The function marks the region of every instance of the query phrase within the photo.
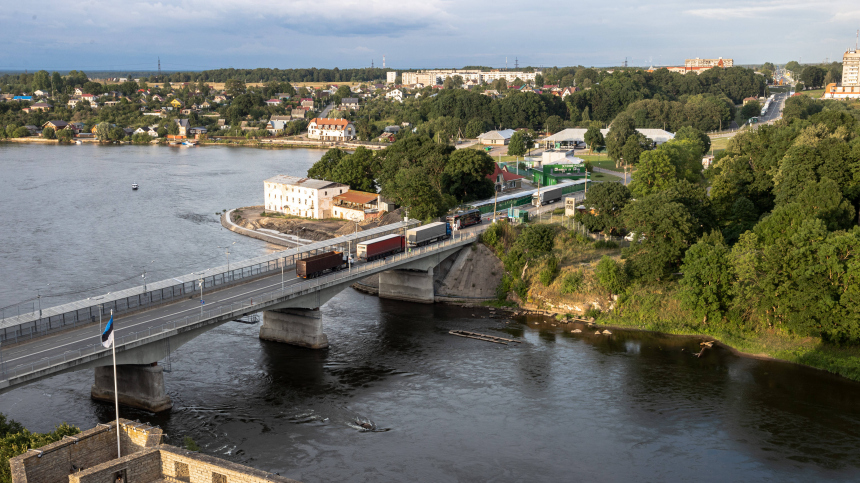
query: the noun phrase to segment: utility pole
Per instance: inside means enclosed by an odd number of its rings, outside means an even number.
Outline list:
[[[162,73],[160,61],[160,55],[158,58],[158,80],[161,81],[162,77]]]

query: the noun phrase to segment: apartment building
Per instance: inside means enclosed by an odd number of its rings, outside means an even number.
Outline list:
[[[541,73],[541,71],[528,72],[518,71],[505,71],[497,70],[484,72],[479,70],[465,70],[451,69],[449,70],[424,70],[416,72],[404,72],[402,75],[402,82],[407,85],[422,84],[426,86],[442,84],[449,77],[460,76],[464,82],[472,82],[477,84],[486,83],[490,83],[498,79],[505,79],[509,84],[518,78],[525,82],[533,82],[537,74]]]
[[[282,175],[278,175],[264,181],[264,197],[266,210],[304,217],[318,219],[331,217],[332,202],[333,198],[348,191],[350,186],[342,184],[321,180]]]

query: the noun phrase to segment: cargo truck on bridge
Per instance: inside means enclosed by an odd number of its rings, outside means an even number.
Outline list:
[[[532,205],[538,207],[548,204],[554,203],[561,200],[563,195],[563,187],[559,186],[560,187],[548,187],[532,194]]]
[[[416,247],[425,245],[431,243],[450,238],[452,232],[450,224],[443,222],[434,222],[423,226],[408,230],[406,234],[406,239],[408,247]]]
[[[306,278],[314,278],[329,272],[337,271],[347,267],[347,259],[343,253],[335,251],[331,251],[296,261],[296,270],[298,277]]]
[[[362,242],[357,245],[356,250],[356,254],[359,260],[364,261],[371,261],[386,257],[390,255],[403,252],[405,247],[405,238],[403,235],[391,234]]]

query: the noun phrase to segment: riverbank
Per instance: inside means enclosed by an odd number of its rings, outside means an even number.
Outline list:
[[[359,147],[364,147],[371,150],[382,150],[389,145],[371,143],[318,141],[307,139],[246,139],[238,138],[232,139],[215,140],[211,139],[189,140],[197,143],[197,146],[218,146],[241,147],[272,149],[319,149],[326,150],[334,148],[339,148],[345,150],[354,150]],[[35,136],[20,138],[8,138],[0,140],[2,142],[21,144],[64,144],[55,139],[47,139]],[[65,145],[74,145],[76,140],[83,143],[100,144],[99,140],[90,138],[82,139],[75,138],[72,142]],[[169,145],[166,141],[162,142],[156,140],[149,144],[161,146],[176,147],[176,145]],[[135,145],[126,141],[106,143],[106,144],[123,145]]]

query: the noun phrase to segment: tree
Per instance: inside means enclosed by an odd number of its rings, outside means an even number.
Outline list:
[[[450,155],[444,169],[443,180],[444,191],[455,197],[460,202],[489,198],[494,194],[494,183],[486,177],[494,172],[495,164],[491,157],[483,151],[471,149],[459,149]]]
[[[544,85],[544,79],[542,75],[543,74],[536,74],[535,77],[534,83],[535,87],[540,88]]]
[[[674,140],[687,140],[694,141],[700,144],[702,153],[707,153],[710,149],[711,145],[711,141],[709,136],[703,132],[691,126],[683,126],[675,132]]]
[[[26,127],[22,126],[21,127],[17,127],[13,132],[13,137],[19,138],[24,137],[28,137],[30,134],[30,132]]]
[[[595,149],[600,147],[604,145],[605,141],[599,126],[599,123],[593,122],[587,130],[584,136],[584,140],[587,145],[592,153],[593,153]],[[583,120],[586,120],[584,115]]]
[[[595,268],[594,274],[599,286],[605,290],[611,295],[620,293],[627,285],[627,277],[623,266],[611,257],[604,255],[600,260]]]
[[[375,193],[377,189],[375,178],[373,173],[374,161],[373,152],[363,146],[359,146],[354,153],[343,157],[334,168],[331,173],[332,181],[349,185],[351,190],[355,190]]]
[[[805,90],[805,85],[801,82],[797,82],[795,85],[795,91],[798,92]]]
[[[57,137],[55,129],[53,127],[47,126],[49,127],[44,128],[42,132],[42,137],[46,139],[56,139]]]
[[[119,141],[126,137],[125,131],[122,128],[118,127],[113,127],[109,129],[108,135],[108,139],[112,141]]]
[[[653,142],[638,131],[627,139],[622,149],[622,158],[627,165],[634,165],[638,163],[642,153],[648,150]]]
[[[67,129],[61,129],[56,133],[59,141],[65,143],[70,142],[73,137],[73,134],[71,130]]]
[[[105,122],[101,122],[96,125],[93,129],[93,134],[95,134],[100,141],[106,141],[109,139],[109,135],[111,127],[109,123]]]
[[[548,133],[552,134],[556,133],[560,131],[564,128],[564,122],[559,115],[553,115],[546,118],[544,125],[545,129]]]
[[[613,121],[606,137],[606,142],[607,152],[610,158],[616,162],[616,166],[620,166],[620,161],[623,156],[623,149],[628,138],[636,133],[634,121],[632,117],[629,113],[623,112],[616,117]]]
[[[50,90],[51,86],[51,80],[50,75],[47,71],[43,70],[39,70],[33,74],[32,84],[31,84],[34,90]]]
[[[228,79],[225,83],[225,91],[228,96],[236,97],[246,92],[246,88],[244,80],[234,79]]]
[[[472,139],[477,138],[478,136],[486,131],[486,127],[485,122],[480,119],[471,119],[466,125],[464,132],[465,137]]]
[[[669,156],[665,151],[659,150],[655,150],[646,152],[640,156],[639,166],[634,179],[630,184],[630,192],[637,198],[643,198],[647,196],[667,189],[673,184],[676,179],[676,170]]]
[[[631,193],[627,187],[619,183],[598,183],[589,191],[583,203],[587,208],[584,213],[576,212],[575,219],[585,225],[587,229],[594,232],[599,231],[605,234],[617,234],[624,225],[620,214],[631,198]]]
[[[796,61],[790,61],[785,65],[785,69],[793,73],[800,73],[802,69],[802,66]]]
[[[800,79],[804,85],[814,88],[822,86],[826,74],[826,70],[820,67],[811,65],[803,68],[803,69],[800,75]]]
[[[41,447],[61,440],[66,436],[70,436],[80,433],[79,429],[64,423],[55,427],[54,431],[47,433],[33,433],[26,429],[19,423],[13,420],[7,420],[4,414],[0,414],[0,460],[5,463],[0,466],[0,482],[7,483],[12,481],[11,471],[8,460],[29,450]]]
[[[528,148],[532,141],[526,133],[522,131],[516,131],[512,136],[509,142],[508,149],[508,154],[515,156],[523,156],[528,152]]]
[[[743,105],[741,111],[741,115],[743,119],[747,119],[759,116],[761,109],[761,104],[757,101],[750,101]]]
[[[734,278],[733,269],[730,259],[731,251],[726,245],[721,234],[717,232],[713,232],[700,240],[686,252],[681,268],[683,276],[680,282],[681,291],[680,296],[682,303],[688,310],[692,310],[697,317],[702,317],[706,320],[711,319],[720,319],[727,313],[732,303],[732,283]]]

